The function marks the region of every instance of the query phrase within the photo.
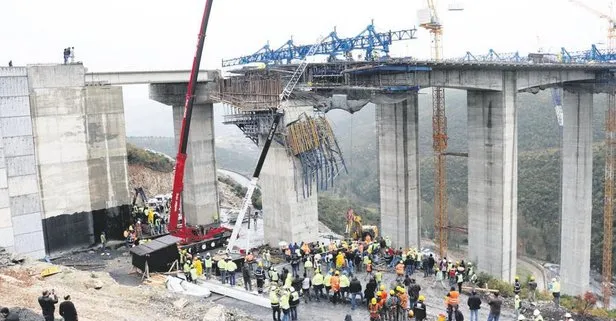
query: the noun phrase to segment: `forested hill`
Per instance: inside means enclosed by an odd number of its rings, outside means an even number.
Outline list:
[[[560,131],[555,114],[550,91],[543,91],[537,94],[521,93],[518,97],[518,214],[519,253],[558,263],[560,235]],[[344,154],[349,173],[338,176],[334,190],[319,195],[320,219],[339,232],[343,228],[344,212],[348,206],[353,206],[370,221],[378,223],[379,192],[378,188],[376,131],[373,105],[369,105],[352,115],[338,109],[327,113]],[[422,211],[423,233],[430,237],[433,232],[433,164],[431,119],[432,115],[430,91],[421,92],[419,98],[420,106],[419,115]],[[596,94],[594,104],[594,132],[595,150],[593,166],[593,219],[592,264],[596,267],[601,264],[603,193],[603,172],[604,160],[601,148],[604,136],[605,97]],[[449,216],[453,225],[466,225],[467,183],[467,173],[466,158],[447,157],[447,176],[449,200]],[[448,90],[445,95],[448,121],[449,151],[467,152],[467,128],[466,91]],[[217,141],[216,156],[219,167],[246,173],[250,172],[255,163],[258,152],[254,150],[244,151],[237,148],[227,148]],[[175,155],[173,138],[140,138],[129,137],[130,143]],[[466,242],[466,236],[453,233],[450,237],[452,244]]]

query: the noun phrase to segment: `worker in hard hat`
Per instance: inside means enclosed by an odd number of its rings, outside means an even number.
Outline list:
[[[226,285],[227,277],[226,262],[223,258],[219,259],[217,263],[217,267],[220,273],[221,279],[221,283]]]
[[[383,292],[381,291],[377,291],[376,296],[377,301],[379,306],[379,315],[381,320],[384,320],[386,315],[386,311],[384,308],[386,303],[386,299],[384,299]]]
[[[370,321],[380,321],[379,306],[377,299],[378,298],[372,298],[370,302],[369,303],[368,308],[370,319]]]
[[[340,289],[341,295],[343,302],[346,302],[347,298],[348,297],[350,292],[349,293],[350,280],[347,275],[347,271],[343,271],[342,275],[340,277]]]
[[[514,309],[516,316],[516,317],[520,315],[521,306],[521,302],[520,298],[518,294],[515,294],[514,299]]]
[[[537,309],[536,308],[533,312],[533,321],[542,321],[544,320],[539,310]]]
[[[290,294],[289,289],[283,289],[281,290],[280,303],[280,307],[282,311],[283,317],[282,316],[282,321],[290,321]]]
[[[325,292],[326,299],[329,299],[329,294],[331,287],[331,279],[333,275],[333,270],[330,270],[329,273],[326,274],[324,278],[324,282]]]
[[[280,300],[278,295],[278,291],[277,287],[274,285],[270,287],[269,297],[272,310],[272,313],[273,321],[281,321],[281,317]]]
[[[567,312],[564,317],[565,318],[564,321],[574,321],[571,314]]]
[[[516,275],[515,278],[513,286],[513,290],[515,295],[519,295],[521,292],[521,286],[518,275],[517,277]]]
[[[263,288],[265,280],[265,271],[263,267],[263,263],[262,262],[258,262],[257,267],[254,273],[256,281],[257,286],[257,290],[259,294],[263,293]]]
[[[409,308],[408,303],[408,295],[405,288],[401,286],[397,286],[396,289],[397,294],[398,298],[398,316],[404,316]]]
[[[560,305],[559,306],[560,296],[560,284],[556,278],[553,278],[551,283],[549,287],[551,292],[553,296],[553,300],[556,307],[557,309]]]
[[[340,273],[339,271],[335,271],[334,276],[332,276],[330,280],[332,292],[333,292],[333,303],[336,304],[341,300],[341,296],[340,289],[341,291],[340,278]]]
[[[412,310],[414,313],[415,318],[419,321],[422,321],[426,319],[427,314],[426,310],[426,306],[424,302],[425,298],[424,295],[419,295],[417,302],[415,302],[412,308]]]
[[[211,276],[212,272],[213,261],[210,255],[210,253],[207,253],[204,260],[205,274],[207,280],[209,280]]]
[[[524,315],[520,314],[517,318],[518,321],[522,321],[527,319],[526,318]]]
[[[446,303],[448,317],[448,321],[453,321],[454,319],[454,311],[457,311],[459,306],[459,299],[460,293],[452,286],[446,296],[445,305]]]
[[[534,276],[532,275],[531,275],[529,280],[527,284],[528,284],[529,292],[529,299],[532,303],[533,302],[536,300],[536,297],[537,283]]]
[[[316,269],[315,274],[312,278],[311,283],[312,283],[313,291],[315,294],[318,303],[319,302],[320,302],[321,297],[323,297],[323,290],[324,278],[320,271],[321,270],[317,270]]]
[[[387,310],[387,319],[390,320],[398,320],[399,318],[397,314],[399,300],[394,290],[391,290],[388,297],[387,298],[385,306]]]

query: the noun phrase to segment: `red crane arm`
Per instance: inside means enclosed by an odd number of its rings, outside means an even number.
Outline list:
[[[207,28],[213,0],[206,0],[206,3],[198,37],[198,42],[186,94],[179,144],[178,145],[178,153],[176,157],[176,164],[171,203],[170,216],[168,229],[171,234],[178,231],[178,224],[181,202],[181,196],[183,189],[185,163],[187,156],[186,152],[187,148],[191,119],[197,81]],[[186,238],[186,217],[182,218],[182,236]]]

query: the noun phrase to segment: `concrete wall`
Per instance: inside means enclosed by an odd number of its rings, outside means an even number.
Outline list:
[[[27,72],[26,68],[20,67],[4,68],[0,69],[0,237],[0,246],[19,253],[25,254],[34,258],[42,258],[45,254],[45,247],[43,239],[43,230],[41,222],[41,204],[35,152],[33,142]]]
[[[376,110],[376,119],[378,150],[380,192],[381,234],[390,237],[394,247],[420,247],[420,207],[418,131],[418,99],[416,93],[401,102],[389,104],[378,104]]]
[[[517,249],[517,139],[516,76],[514,72],[504,72],[502,92],[480,91],[467,91],[468,115],[468,215],[469,259],[476,263],[478,269],[508,281],[513,281],[516,273]]]
[[[127,214],[129,201],[125,155],[125,139],[121,90],[109,88],[84,88],[84,69],[81,64],[68,65],[45,65],[28,67],[31,106],[35,137],[35,148],[38,161],[39,176],[44,214],[43,221],[47,251],[51,253],[76,246],[92,244],[97,238],[102,229],[119,236],[121,230],[107,219],[107,214],[115,217],[122,212]],[[105,210],[108,206],[114,207],[109,211]]]
[[[592,133],[593,97],[592,93],[576,93],[564,92],[563,111],[564,112],[562,162],[561,251],[560,264],[561,292],[570,295],[578,295],[589,289],[592,204]]]
[[[281,241],[291,242],[314,241],[318,239],[318,223],[317,194],[314,188],[311,196],[304,198],[302,190],[301,167],[299,160],[288,155],[285,147],[276,142],[272,142],[260,176],[260,184],[262,195],[265,241],[270,245],[275,246]],[[305,113],[312,116],[313,106],[295,106],[290,102],[286,102],[284,120],[284,125],[297,120],[300,114]]]

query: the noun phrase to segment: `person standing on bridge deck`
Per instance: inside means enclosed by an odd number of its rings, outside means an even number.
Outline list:
[[[74,52],[74,47],[71,47],[70,50],[70,56],[71,62],[69,63],[73,64],[74,62],[75,55]]]
[[[13,63],[11,59],[8,64],[9,67],[13,67]]]
[[[68,47],[66,48],[64,48],[63,52],[64,64],[67,64],[68,63],[68,59],[70,55],[70,48]]]

